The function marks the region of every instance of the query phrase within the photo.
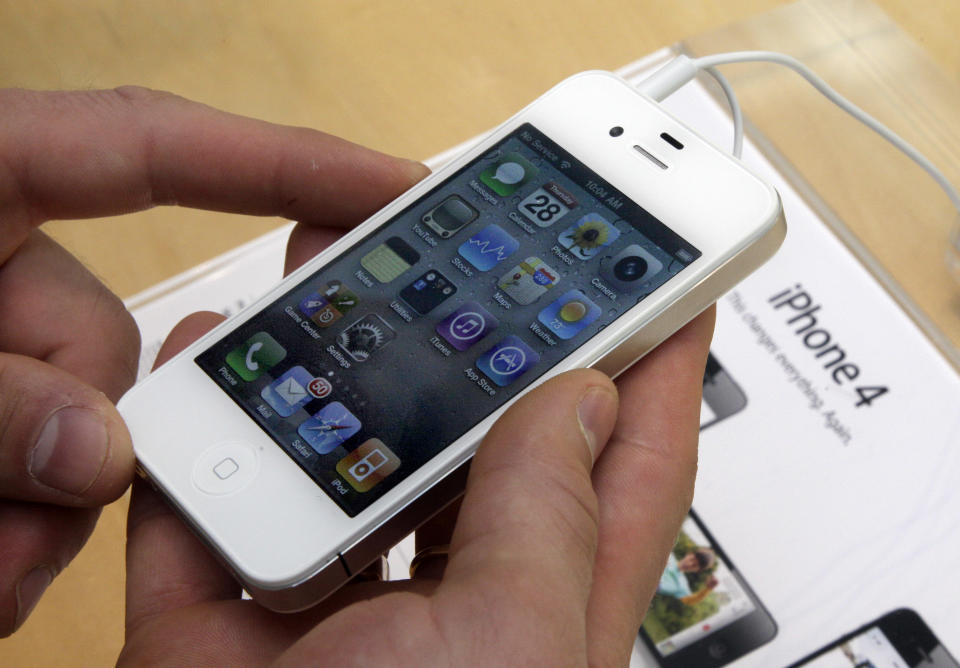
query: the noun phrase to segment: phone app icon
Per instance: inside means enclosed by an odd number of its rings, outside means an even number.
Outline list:
[[[332,402],[327,404],[318,412],[299,425],[297,432],[318,454],[328,454],[334,450],[357,433],[362,426],[360,421],[341,402]]]
[[[537,299],[560,280],[559,274],[539,258],[535,257],[529,257],[499,278],[498,287],[521,305],[528,305]]]
[[[339,334],[337,338],[337,344],[342,349],[354,360],[358,362],[365,362],[373,352],[382,348],[396,338],[396,332],[379,316],[375,314],[368,314],[353,323]]]
[[[360,262],[361,266],[382,283],[388,283],[400,276],[420,259],[420,254],[401,238],[397,237],[391,237],[361,258]]]
[[[400,297],[418,313],[424,315],[438,306],[444,301],[456,293],[457,287],[439,272],[435,270],[429,270],[400,292]]]
[[[288,417],[292,415],[301,407],[313,399],[307,388],[315,377],[302,366],[294,366],[261,390],[261,396],[276,412],[280,417]]]
[[[498,263],[516,251],[519,247],[519,242],[497,225],[489,225],[471,237],[458,248],[458,254],[480,271],[486,271],[492,268]]]
[[[521,201],[519,205],[520,212],[529,220],[540,227],[549,227],[577,206],[577,200],[566,190],[554,182],[548,182]]]
[[[458,351],[465,351],[499,326],[498,320],[478,303],[473,301],[467,301],[436,325],[435,331]]]
[[[501,340],[477,359],[476,365],[480,370],[500,387],[504,387],[508,385],[539,361],[539,355],[518,337],[513,335],[508,335]]]
[[[584,294],[578,290],[570,290],[541,311],[537,317],[540,322],[548,327],[550,331],[562,339],[569,339],[573,337],[588,325],[594,322],[601,315],[601,309]]]
[[[560,234],[558,238],[560,245],[569,250],[571,254],[582,260],[587,260],[594,256],[603,248],[614,242],[621,235],[618,229],[597,213],[591,213],[582,217],[573,225]]]
[[[458,195],[452,195],[422,216],[421,221],[443,239],[449,238],[479,216],[479,212]]]
[[[501,197],[512,195],[518,188],[532,179],[539,171],[535,166],[518,153],[510,152],[501,157],[497,162],[480,173],[479,179]]]
[[[600,272],[601,277],[619,291],[628,292],[639,290],[663,269],[663,264],[647,250],[636,244],[631,244],[615,256],[601,261]]]
[[[265,332],[258,332],[228,354],[225,359],[229,366],[245,381],[252,381],[284,359],[286,355],[286,351],[272,336]]]
[[[359,302],[358,297],[343,286],[342,282],[334,280],[327,283],[323,290],[312,293],[301,301],[299,305],[299,310],[321,328],[328,327],[354,308]]]
[[[401,461],[383,442],[376,438],[371,438],[363,443],[356,449],[338,462],[336,466],[337,471],[357,492],[367,492],[400,467]]]

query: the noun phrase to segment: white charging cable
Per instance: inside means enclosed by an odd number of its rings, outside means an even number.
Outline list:
[[[925,170],[945,192],[955,208],[960,214],[960,194],[930,160],[898,135],[841,95],[809,68],[795,58],[781,53],[765,51],[745,51],[718,54],[692,59],[681,54],[644,80],[638,86],[641,92],[657,101],[661,101],[690,81],[701,71],[705,71],[717,80],[729,100],[734,123],[734,156],[740,157],[742,142],[742,116],[735,96],[729,84],[715,68],[720,65],[751,62],[769,62],[785,66],[798,73],[826,97],[852,116],[876,132]],[[960,253],[960,233],[954,240]]]

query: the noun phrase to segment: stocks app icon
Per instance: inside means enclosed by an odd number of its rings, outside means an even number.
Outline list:
[[[486,271],[492,268],[501,261],[516,251],[519,247],[519,242],[497,225],[489,225],[458,247],[458,253],[479,271]]]
[[[465,351],[499,326],[498,320],[477,302],[469,301],[460,306],[436,326],[436,332],[458,351]]]

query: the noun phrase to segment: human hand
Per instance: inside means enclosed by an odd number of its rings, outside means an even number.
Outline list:
[[[420,665],[625,665],[642,619],[690,502],[695,471],[701,380],[712,327],[712,311],[695,320],[628,371],[617,382],[621,403],[617,414],[617,389],[604,375],[584,369],[555,378],[517,402],[494,426],[476,455],[450,547],[449,563],[439,580],[434,569],[422,568],[412,580],[379,583],[353,582],[310,611],[279,616],[239,596],[241,588],[148,487],[135,484],[128,526],[127,641],[119,663],[255,664]],[[220,320],[212,313],[191,317],[174,330],[160,357],[166,360]],[[431,526],[434,537],[444,528]]]
[[[0,478],[0,638],[20,627],[52,579],[67,565],[92,532],[100,506],[120,496],[132,479],[134,461],[129,436],[113,404],[134,381],[139,354],[139,334],[124,305],[75,259],[37,228],[46,220],[121,214],[165,203],[260,215],[278,215],[324,226],[298,232],[298,236],[324,238],[389,201],[427,173],[422,165],[388,157],[311,130],[275,126],[226,114],[167,94],[134,87],[107,91],[64,92],[0,91]]]

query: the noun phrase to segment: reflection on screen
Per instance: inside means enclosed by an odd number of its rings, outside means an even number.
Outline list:
[[[643,628],[662,656],[666,656],[753,612],[755,606],[727,565],[721,561],[714,547],[693,520],[688,517],[685,521],[651,604]]]
[[[805,668],[910,668],[879,628],[873,627],[852,639],[841,644],[827,653],[805,664]]]

